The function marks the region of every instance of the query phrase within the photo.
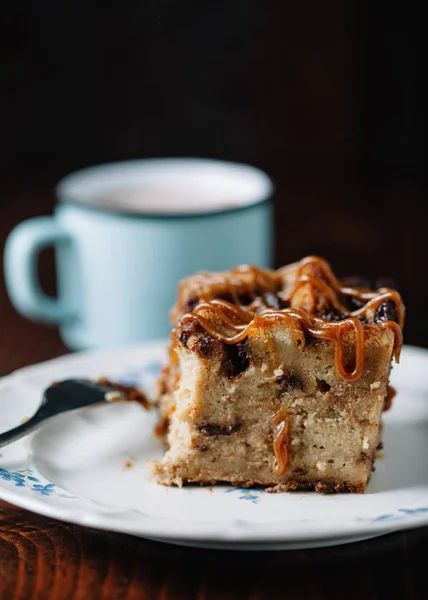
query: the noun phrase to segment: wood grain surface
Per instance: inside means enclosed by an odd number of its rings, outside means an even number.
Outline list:
[[[58,522],[0,502],[0,600],[59,599],[91,600],[96,599],[220,600],[343,599],[374,600],[386,598],[421,599],[428,597],[426,559],[428,555],[428,528],[392,534],[365,542],[337,547],[303,551],[249,552],[203,550],[173,546]],[[0,374],[6,374],[17,368],[66,353],[56,329],[33,323],[17,315],[8,301],[2,277],[0,283]],[[6,211],[4,203],[0,207],[0,250],[7,234],[17,222],[29,216],[50,212],[52,203],[52,180],[42,183],[1,184],[1,198],[9,198]],[[51,254],[41,260],[41,277],[46,289],[54,291],[53,263]]]
[[[201,600],[216,599],[227,600],[303,599],[372,600],[381,598],[426,599],[426,556],[428,528],[398,533],[355,544],[316,550],[259,552],[201,550],[158,543],[123,535],[93,530],[55,521],[0,503],[0,596],[1,600],[18,599],[116,599]]]
[[[0,67],[1,94],[0,259],[7,234],[23,219],[52,212],[54,184],[69,171],[92,164],[128,158],[156,156],[208,156],[248,162],[267,170],[277,184],[275,257],[278,266],[313,252],[327,257],[339,273],[390,276],[397,281],[408,309],[405,342],[428,346],[427,294],[425,272],[428,258],[426,211],[425,157],[423,71],[425,32],[422,3],[401,4],[333,0],[329,2],[196,2],[192,0],[153,2],[124,1],[117,3],[74,0],[70,2],[37,2],[27,11],[20,2],[3,2],[0,26],[3,52]],[[336,600],[427,599],[428,528],[394,534],[347,546],[294,552],[229,552],[182,548],[61,523],[0,503],[0,600],[58,599],[198,600],[331,599]],[[68,352],[55,329],[28,321],[12,310],[0,275],[0,375]],[[53,252],[42,252],[39,269],[44,289],[55,292]]]

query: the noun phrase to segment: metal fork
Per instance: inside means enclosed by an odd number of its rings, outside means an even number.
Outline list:
[[[39,428],[46,420],[63,413],[88,406],[100,403],[126,399],[126,394],[114,388],[98,385],[88,380],[78,379],[70,379],[53,384],[44,391],[43,398],[40,406],[34,415],[26,422],[10,430],[0,434],[0,447],[5,446],[23,437]]]

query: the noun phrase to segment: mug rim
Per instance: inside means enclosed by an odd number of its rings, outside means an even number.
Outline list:
[[[135,159],[102,163],[77,170],[63,177],[56,186],[55,192],[59,205],[73,205],[81,209],[119,216],[148,219],[183,219],[202,218],[217,215],[229,214],[252,209],[266,203],[269,203],[275,190],[273,182],[269,175],[257,167],[244,163],[197,157],[185,157],[155,158]],[[254,180],[258,179],[261,190],[252,199],[242,201],[242,204],[228,207],[211,208],[207,210],[179,211],[168,210],[162,212],[150,211],[144,212],[140,210],[126,209],[81,199],[72,193],[72,189],[76,184],[88,182],[95,176],[123,168],[131,171],[142,166],[148,167],[151,165],[159,168],[171,166],[179,167],[200,166],[210,166],[229,169],[231,174],[235,172],[248,173]]]

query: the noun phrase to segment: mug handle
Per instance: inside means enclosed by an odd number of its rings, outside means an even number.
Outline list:
[[[6,286],[12,303],[18,312],[29,318],[52,323],[59,323],[73,316],[63,299],[50,297],[43,292],[39,283],[37,275],[37,259],[39,252],[44,248],[58,243],[71,242],[71,235],[59,226],[54,217],[38,217],[20,223],[11,233],[6,242],[4,253],[4,270]]]

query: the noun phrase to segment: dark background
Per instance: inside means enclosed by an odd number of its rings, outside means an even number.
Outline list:
[[[87,0],[40,0],[2,4],[0,27],[0,249],[13,225],[27,217],[52,211],[54,184],[67,172],[90,164],[127,158],[157,156],[203,156],[248,162],[266,170],[276,180],[276,262],[278,266],[313,252],[327,257],[340,275],[356,273],[394,277],[408,307],[406,342],[428,345],[427,293],[424,275],[428,251],[425,167],[425,22],[423,5],[350,0],[312,1],[215,0],[126,0],[104,3]],[[3,341],[0,359],[6,360],[8,345],[24,344],[24,320],[12,311],[0,282],[0,324]],[[60,350],[59,342],[52,347],[54,333],[39,325],[31,325],[33,335],[47,336],[45,351],[41,341],[40,359]],[[46,288],[53,289],[52,260],[44,257],[42,275]],[[3,370],[20,365],[8,363]]]
[[[313,252],[326,256],[340,275],[356,273],[394,277],[408,308],[405,341],[428,346],[426,274],[428,253],[425,165],[426,146],[425,47],[424,3],[375,0],[124,0],[114,2],[89,0],[16,0],[0,4],[0,256],[7,233],[22,219],[52,211],[54,183],[71,170],[105,161],[150,156],[202,156],[249,162],[266,170],[276,180],[276,262],[278,266]],[[291,552],[227,553],[179,548],[56,522],[0,503],[0,598],[49,594],[53,597],[166,598],[367,598],[426,598],[427,528],[334,548]],[[9,304],[0,273],[0,376],[18,367],[66,352],[56,330],[19,317]],[[54,291],[52,252],[41,259],[41,276],[46,289]]]

